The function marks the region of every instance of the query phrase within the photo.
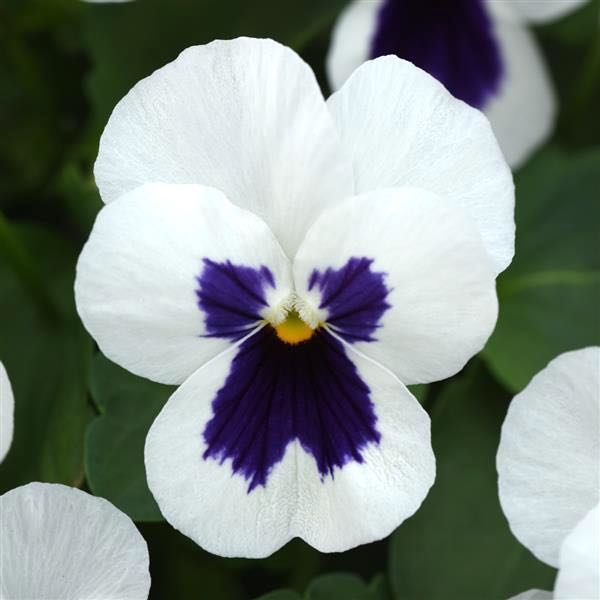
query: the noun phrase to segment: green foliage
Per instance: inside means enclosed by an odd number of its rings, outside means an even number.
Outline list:
[[[85,470],[88,482],[93,492],[106,498],[136,521],[151,521],[162,520],[162,516],[147,486],[144,465],[144,444],[148,429],[173,391],[171,387],[154,383],[131,374],[99,354],[94,360],[91,377],[91,394],[101,414],[88,426],[85,448]]]
[[[432,411],[432,442],[437,461],[437,474],[435,483],[419,511],[396,531],[391,540],[389,574],[395,598],[408,599],[446,600],[450,598],[469,600],[503,600],[529,588],[552,589],[555,571],[538,561],[511,535],[499,504],[495,460],[500,431],[510,396],[496,383],[479,363],[475,362],[464,374],[447,385],[437,399]]]
[[[562,352],[600,343],[600,232],[598,226],[600,222],[600,150],[596,149],[569,155],[555,147],[547,147],[517,175],[516,223],[517,227],[516,252],[512,265],[498,280],[500,314],[496,329],[484,352],[493,371],[511,390],[518,391],[553,358]]]

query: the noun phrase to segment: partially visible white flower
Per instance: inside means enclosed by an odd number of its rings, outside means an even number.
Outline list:
[[[0,497],[0,599],[5,600],[79,600],[83,599],[106,600],[142,600],[147,598],[150,587],[149,562],[147,545],[130,518],[105,500],[63,485],[36,482],[11,490]]]
[[[588,0],[461,0],[448,4],[423,0],[354,0],[341,14],[335,26],[327,61],[328,78],[333,89],[340,88],[349,75],[364,61],[385,54],[394,53],[429,71],[447,86],[454,95],[481,109],[488,117],[507,160],[512,167],[519,167],[550,134],[554,125],[556,110],[555,93],[542,56],[534,36],[528,29],[528,23],[541,23],[556,19],[580,7]],[[473,96],[464,89],[481,87],[485,94]],[[386,26],[388,39],[385,44],[378,43]],[[485,81],[492,74],[492,81]]]
[[[0,463],[4,460],[10,448],[13,439],[14,419],[14,398],[10,382],[7,375],[5,368],[0,361]]]
[[[590,348],[564,353],[549,363],[511,403],[503,426],[497,459],[500,501],[513,533],[539,559],[559,569],[554,598],[587,599],[598,598],[600,561],[598,517],[600,495],[600,347]],[[517,598],[541,598],[539,591],[532,590]]]

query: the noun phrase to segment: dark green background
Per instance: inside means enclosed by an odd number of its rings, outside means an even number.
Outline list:
[[[101,205],[91,173],[99,136],[113,106],[136,81],[172,59],[186,46],[239,35],[268,36],[292,46],[312,65],[326,93],[323,65],[332,24],[344,0],[259,1],[229,0],[139,0],[129,4],[89,5],[73,0],[0,0],[0,356],[11,378],[16,396],[15,437],[11,452],[0,469],[0,493],[33,480],[63,482],[106,497],[136,520],[150,547],[153,599],[238,599],[264,597],[273,600],[501,599],[532,587],[551,589],[556,572],[535,560],[511,535],[498,503],[494,462],[501,424],[510,398],[559,352],[599,343],[600,269],[600,117],[600,47],[597,0],[562,21],[536,29],[562,101],[555,137],[517,175],[517,250],[514,263],[499,279],[500,318],[486,349],[455,378],[419,390],[432,419],[433,443],[438,463],[438,479],[421,509],[388,539],[341,554],[322,555],[297,539],[268,559],[251,561],[213,557],[165,524],[145,484],[142,455],[145,432],[172,390],[133,376],[99,355],[75,314],[72,293],[75,260]]]

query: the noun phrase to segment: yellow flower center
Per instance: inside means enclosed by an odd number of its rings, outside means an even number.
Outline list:
[[[314,329],[301,319],[297,311],[293,310],[287,314],[285,321],[274,327],[277,335],[283,342],[294,345],[307,341],[312,337],[316,329]]]

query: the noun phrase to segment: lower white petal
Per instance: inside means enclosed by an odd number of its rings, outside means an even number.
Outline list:
[[[510,598],[509,600],[550,600],[554,597],[552,592],[536,589],[532,589],[525,592],[519,594]]]
[[[549,363],[511,403],[503,426],[497,458],[500,501],[514,535],[542,561],[558,567],[560,547],[563,541],[577,523],[598,501],[600,492],[599,487],[598,459],[600,450],[600,348],[593,347],[563,354]]]
[[[376,27],[378,13],[384,0],[352,0],[342,12],[335,23],[331,36],[331,41],[326,60],[326,70],[331,90],[339,89],[356,68],[370,58],[370,43]]]
[[[494,17],[494,25],[503,60],[504,72],[498,93],[485,106],[483,110],[489,119],[497,139],[508,163],[514,168],[521,166],[538,147],[545,142],[552,132],[556,115],[556,100],[551,80],[539,47],[534,36],[511,9],[513,3],[509,6],[499,3],[491,2],[491,13]]]
[[[324,429],[324,424],[346,399],[336,395],[349,371],[314,374],[315,363],[304,371],[292,367],[293,381],[282,375],[288,371],[269,372],[269,361],[260,359],[258,366],[250,365],[245,376],[236,350],[229,350],[195,373],[172,396],[152,426],[146,441],[145,458],[149,486],[168,522],[207,550],[223,556],[266,557],[296,535],[323,552],[342,551],[386,536],[418,508],[433,482],[435,469],[430,441],[429,418],[414,397],[392,374],[348,349],[323,331],[299,351],[308,352],[312,343],[333,343],[334,357],[344,359],[369,388],[378,439],[358,448],[359,460],[351,459],[325,475],[319,471],[318,452],[303,438],[322,434],[321,442],[334,454],[359,421],[357,403],[346,405],[353,410],[337,412],[336,428]],[[239,449],[239,453],[204,456],[211,451],[205,435],[220,409],[214,399],[229,385],[234,386],[232,397],[238,402],[230,405],[217,433],[229,436],[230,447]],[[266,459],[271,460],[257,486],[250,468],[263,468]],[[308,386],[321,377],[320,391],[331,390],[325,395],[314,394]],[[275,353],[295,352],[273,338]],[[262,341],[247,340],[248,344],[268,342],[271,332],[265,328]],[[277,444],[281,451],[272,459]],[[312,413],[320,415],[318,420],[311,420]]]
[[[575,527],[573,531],[567,536],[561,547],[559,561],[559,570],[555,586],[555,599],[560,600],[584,599],[597,600],[600,596],[600,505],[596,505]]]
[[[0,362],[0,463],[4,460],[10,448],[13,439],[14,419],[14,398],[10,382],[2,362]]]
[[[150,587],[149,562],[147,545],[131,520],[107,501],[76,489],[56,484],[31,483],[8,492],[0,497],[0,557],[0,597],[12,600],[79,600],[83,599],[106,600],[140,600],[147,599]]]

